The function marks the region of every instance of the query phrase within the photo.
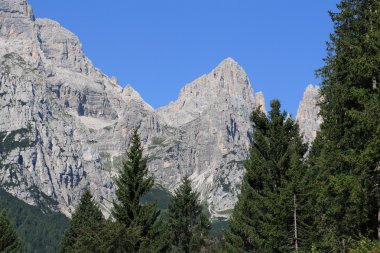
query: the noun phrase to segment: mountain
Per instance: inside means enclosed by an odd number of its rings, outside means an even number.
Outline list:
[[[138,128],[149,162],[149,170],[155,176],[157,184],[172,193],[184,175],[190,175],[195,188],[201,193],[201,199],[208,207],[214,217],[227,217],[236,202],[244,172],[243,163],[247,156],[252,139],[252,128],[249,118],[250,112],[259,106],[265,111],[263,93],[254,93],[248,77],[241,66],[231,58],[224,59],[215,69],[184,87],[177,100],[164,107],[155,110],[129,85],[122,89],[115,78],[109,78],[93,65],[83,52],[81,44],[76,36],[52,20],[35,18],[32,9],[25,0],[1,0],[0,5],[0,124],[0,186],[13,195],[32,205],[46,205],[69,216],[86,188],[90,188],[105,214],[109,214],[115,188],[112,178],[117,175],[124,155],[129,146],[129,138],[132,130]],[[319,124],[313,113],[300,113],[298,120],[305,134],[309,136],[308,127]],[[316,109],[312,99],[303,98],[308,107]],[[313,138],[311,134],[307,141]]]
[[[314,86],[310,84],[306,89],[302,100],[299,105],[297,113],[296,120],[300,127],[300,131],[303,135],[304,141],[310,143],[314,140],[322,122],[322,118],[319,115],[320,109],[317,105],[321,102],[319,97],[319,93],[320,89],[318,86]]]
[[[151,162],[152,171],[156,171],[157,178],[167,189],[175,188],[182,176],[190,174],[196,189],[201,192],[201,199],[206,200],[211,213],[221,216],[233,208],[239,192],[243,174],[242,161],[246,159],[251,139],[251,125],[249,119],[250,113],[257,106],[253,90],[246,74],[241,66],[231,58],[227,58],[208,74],[201,77],[183,88],[177,100],[164,107],[158,109],[157,113],[164,121],[165,125],[176,130],[171,139],[153,147],[149,146],[150,153],[159,158]]]

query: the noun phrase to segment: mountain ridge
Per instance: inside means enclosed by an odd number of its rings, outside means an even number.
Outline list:
[[[41,200],[31,193],[31,189],[37,189],[42,195],[52,199],[56,205],[50,207],[70,216],[85,189],[90,188],[105,214],[109,214],[114,196],[115,185],[112,179],[117,175],[124,155],[130,144],[128,140],[133,129],[138,129],[149,161],[148,166],[157,183],[172,193],[184,175],[190,175],[195,189],[199,191],[201,200],[206,204],[214,217],[226,217],[236,202],[244,173],[243,162],[248,155],[249,147],[252,142],[252,126],[249,119],[252,109],[265,105],[263,93],[254,93],[247,75],[242,67],[231,58],[227,58],[210,72],[184,86],[175,102],[155,110],[130,86],[122,89],[116,80],[101,73],[84,54],[79,38],[53,20],[35,18],[31,7],[23,0],[5,0],[0,3],[0,55],[1,59],[0,70],[0,117],[8,120],[0,123],[0,134],[3,144],[0,154],[0,183],[8,192],[34,206]],[[304,106],[314,107],[310,102]]]

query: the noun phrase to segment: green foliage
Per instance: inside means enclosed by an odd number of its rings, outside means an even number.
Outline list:
[[[165,140],[165,138],[155,137],[153,137],[152,140],[152,145],[156,146],[158,145],[162,145]]]
[[[143,150],[137,130],[135,130],[132,137],[131,146],[127,154],[127,160],[123,162],[123,166],[119,176],[115,181],[117,188],[116,192],[117,200],[114,204],[112,212],[114,218],[127,229],[135,231],[139,231],[139,236],[133,241],[134,245],[132,250],[129,252],[142,252],[151,245],[157,234],[157,219],[159,215],[156,204],[141,204],[141,197],[148,193],[151,189],[154,182],[153,177],[148,176],[147,159],[143,157]]]
[[[170,238],[168,242],[170,251],[175,252],[182,252],[186,253],[191,252],[199,252],[205,248],[208,234],[211,228],[211,224],[206,214],[203,213],[203,209],[198,199],[200,194],[192,190],[191,182],[187,176],[182,179],[182,183],[176,191],[169,205],[168,220],[168,235]]]
[[[102,238],[98,248],[96,252],[113,253],[117,253],[134,252],[135,248],[135,242],[140,239],[141,231],[141,227],[130,227],[128,228],[123,224],[119,222],[115,222],[108,220],[104,225],[104,226],[101,230],[101,234]]]
[[[376,253],[380,252],[380,241],[374,241],[362,236],[361,236],[359,240],[352,242],[351,245],[352,245],[349,251],[351,253]]]
[[[214,219],[216,220],[212,220],[211,223],[210,237],[215,238],[222,238],[223,236],[223,231],[229,229],[229,227],[228,220],[224,219]]]
[[[379,85],[380,75],[380,0],[343,0],[338,6],[339,11],[331,14],[334,25],[334,33],[330,36],[331,40],[328,44],[328,55],[325,61],[325,66],[318,72],[324,81],[321,91],[323,99],[321,106],[322,126],[313,147],[310,158],[310,165],[318,172],[316,176],[318,184],[315,206],[315,226],[317,234],[316,242],[322,250],[335,252],[347,250],[349,238],[356,238],[362,234],[372,239],[376,238],[377,231],[380,227],[377,220],[377,216],[380,209],[380,191],[379,187],[380,177],[380,89]]]
[[[13,150],[13,149],[18,148],[22,149],[27,147],[31,147],[35,145],[36,143],[35,141],[31,141],[28,136],[29,132],[30,134],[30,129],[26,128],[22,128],[17,130],[9,132],[10,133],[4,132],[0,132],[0,155],[4,153],[6,154]],[[16,136],[19,136],[20,139],[18,140],[15,139]]]
[[[16,229],[21,241],[23,252],[33,252],[40,253],[51,252],[57,252],[58,248],[58,243],[62,236],[64,231],[67,227],[69,222],[67,217],[62,214],[53,212],[45,208],[43,213],[41,210],[42,207],[31,206],[7,193],[6,191],[0,188],[0,209],[5,210],[11,222]]]
[[[242,191],[229,222],[230,231],[226,231],[227,249],[232,252],[291,252],[295,247],[295,240],[297,240],[299,248],[308,248],[310,244],[308,232],[310,229],[307,225],[308,216],[307,194],[305,194],[307,185],[307,169],[303,164],[302,159],[307,149],[302,143],[297,124],[292,119],[287,117],[287,112],[280,112],[280,102],[275,100],[271,102],[271,110],[267,116],[258,109],[252,113],[251,119],[254,127],[254,141],[250,150],[250,157],[245,163],[246,173],[243,180]],[[298,231],[298,239],[294,234],[294,222],[296,222]],[[297,218],[293,217],[295,209],[297,213]]]
[[[21,252],[21,244],[17,234],[14,228],[11,224],[7,217],[7,216],[4,211],[0,211],[0,252],[11,253]]]
[[[105,220],[96,202],[92,198],[91,192],[87,190],[82,196],[79,204],[74,213],[70,222],[70,227],[66,230],[63,238],[62,239],[60,252],[103,252],[99,250],[103,244],[104,234],[103,234],[105,226]]]
[[[157,187],[153,186],[153,188],[143,196],[141,197],[140,202],[144,204],[155,203],[157,203],[157,207],[161,210],[165,210],[168,209],[169,203],[172,196],[171,195],[168,191],[161,187]]]

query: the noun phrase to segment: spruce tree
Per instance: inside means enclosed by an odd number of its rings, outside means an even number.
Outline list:
[[[117,201],[114,202],[114,207],[112,213],[116,221],[124,225],[127,230],[140,231],[140,235],[134,242],[133,249],[129,252],[142,252],[147,251],[151,244],[152,244],[157,232],[157,219],[159,215],[159,212],[156,204],[142,204],[140,200],[142,196],[146,194],[152,187],[154,183],[153,177],[148,175],[147,162],[147,158],[143,157],[143,148],[137,130],[134,130],[131,142],[131,146],[127,154],[127,158],[124,162],[119,177],[115,179],[116,187],[117,185],[116,193]]]
[[[339,3],[337,13],[330,13],[334,26],[334,31],[328,44],[328,54],[325,60],[325,66],[318,71],[322,79],[321,95],[323,99],[321,106],[322,126],[313,147],[310,158],[310,163],[318,173],[319,192],[316,203],[317,213],[315,223],[318,234],[318,246],[323,250],[336,252],[348,250],[348,240],[363,235],[373,239],[380,236],[380,226],[378,218],[380,214],[379,192],[380,174],[380,68],[380,0],[344,0]]]
[[[21,252],[21,244],[18,236],[13,226],[12,226],[5,213],[5,211],[0,211],[0,252],[11,253],[16,253]]]
[[[254,128],[253,143],[250,149],[250,157],[245,163],[246,172],[244,176],[241,193],[229,222],[230,228],[225,235],[229,252],[291,252],[294,250],[307,249],[311,246],[307,236],[308,229],[307,224],[310,217],[307,213],[307,194],[304,194],[307,186],[305,176],[307,172],[302,160],[307,148],[302,142],[297,124],[284,112],[280,112],[280,103],[277,99],[271,102],[271,110],[267,116],[259,108],[253,112],[251,118]]]
[[[202,207],[199,201],[199,193],[193,191],[189,177],[185,176],[182,180],[181,184],[176,191],[169,205],[168,216],[168,230],[170,238],[169,243],[169,248],[173,252],[181,252],[185,253],[194,252],[199,252],[206,247],[206,241],[211,225],[207,215],[203,213]]]
[[[96,202],[92,199],[92,195],[88,189],[82,196],[79,204],[74,213],[70,222],[70,227],[66,230],[63,238],[62,239],[60,252],[64,253],[73,252],[107,252],[101,250],[102,246],[105,242],[103,241],[104,237],[104,233],[105,220]]]

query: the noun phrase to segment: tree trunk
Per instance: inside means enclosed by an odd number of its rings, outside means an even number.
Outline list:
[[[298,252],[298,239],[297,222],[297,209],[296,196],[294,193],[293,197],[294,213],[293,211],[294,221],[294,240],[295,252]]]
[[[376,185],[377,199],[378,216],[377,219],[377,239],[380,240],[380,184],[380,161],[377,165],[375,170],[377,179]]]
[[[379,241],[380,239],[380,206],[378,209],[378,216],[377,231],[377,237]]]

